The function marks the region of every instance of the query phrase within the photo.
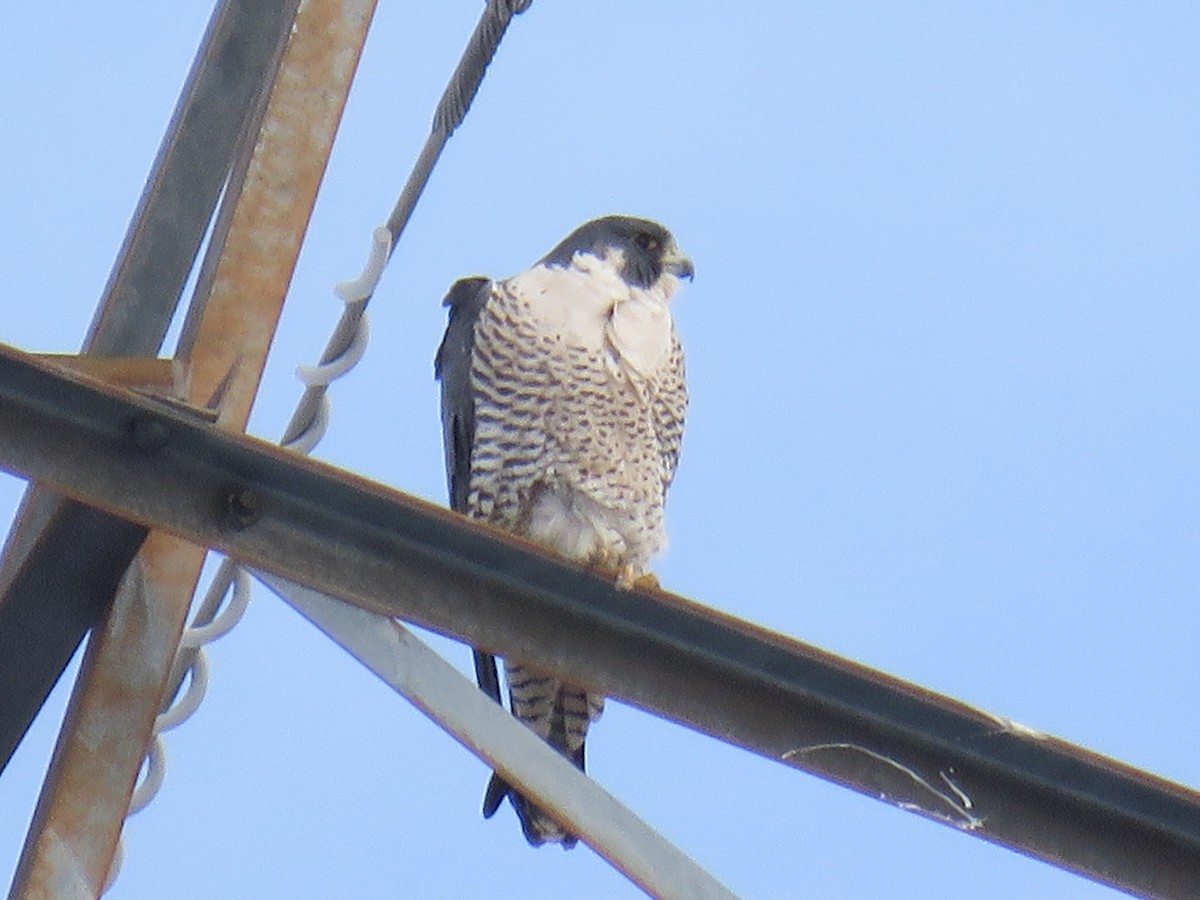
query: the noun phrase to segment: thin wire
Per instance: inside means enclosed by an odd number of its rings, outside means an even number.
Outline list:
[[[398,241],[406,227],[446,143],[465,118],[513,15],[526,11],[533,0],[489,0],[435,111],[431,131],[385,225],[374,229],[368,259],[359,278],[336,285],[335,293],[344,303],[343,313],[316,365],[297,367],[297,377],[307,386],[279,443],[285,448],[304,455],[312,451],[325,432],[330,414],[327,392],[330,384],[350,371],[364,355],[369,334],[366,309]],[[134,791],[127,817],[145,807],[157,793],[165,778],[166,750],[160,733],[178,726],[195,712],[204,696],[208,681],[208,667],[203,645],[223,636],[241,619],[250,598],[250,576],[229,559],[223,559],[182,638],[169,680],[168,704],[155,723],[154,735],[141,780]],[[123,842],[119,841],[103,892],[107,892],[118,876],[124,857]],[[232,585],[234,591],[225,609],[217,616]],[[187,677],[189,690],[181,697],[178,692]]]
[[[489,0],[435,111],[429,136],[394,206],[385,227],[390,236],[389,258],[405,229],[434,168],[449,138],[462,123],[513,15],[524,12],[533,0]],[[320,360],[322,366],[344,355],[357,333],[359,321],[373,294],[373,290],[355,302],[347,304]],[[286,446],[307,430],[319,411],[320,401],[328,386],[312,385],[305,391],[280,442]]]

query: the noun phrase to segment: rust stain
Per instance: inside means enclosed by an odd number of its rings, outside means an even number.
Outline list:
[[[142,357],[108,357],[68,354],[35,354],[39,360],[119,386],[144,389],[171,396],[181,396],[184,387],[178,365],[173,360]]]
[[[196,346],[210,348],[206,354],[193,353],[191,361],[191,402],[202,403],[233,364],[239,368],[222,411],[223,426],[244,430],[325,168],[347,93],[340,85],[350,85],[375,2],[303,2],[271,97],[269,111],[259,138],[197,336]]]

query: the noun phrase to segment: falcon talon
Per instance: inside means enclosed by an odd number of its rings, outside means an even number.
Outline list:
[[[678,463],[687,403],[683,353],[668,304],[695,268],[665,227],[646,219],[611,215],[581,225],[528,270],[500,282],[476,276],[455,282],[446,298],[450,319],[434,365],[441,387],[444,446],[452,509],[536,542],[625,589],[658,584],[645,574],[650,561],[665,549],[664,502]],[[601,714],[604,698],[523,664],[507,661],[505,672],[512,712],[583,771],[587,727]],[[553,818],[494,776],[485,798],[485,815],[509,797],[529,844],[558,843],[568,848],[577,840]],[[475,651],[476,673],[484,690],[499,701],[498,672],[492,655]]]
[[[634,579],[632,587],[638,590],[661,590],[661,585],[657,576],[652,573],[644,573]]]
[[[627,565],[618,572],[616,583],[617,587],[622,590],[630,590],[636,587],[638,582],[638,577],[634,574],[635,570],[632,566]]]

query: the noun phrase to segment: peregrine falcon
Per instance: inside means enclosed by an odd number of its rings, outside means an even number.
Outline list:
[[[668,304],[684,278],[692,279],[693,267],[664,226],[638,217],[608,216],[581,225],[530,269],[500,282],[477,276],[457,281],[448,292],[449,323],[434,366],[441,388],[446,463],[452,509],[535,541],[628,586],[648,575],[649,562],[665,548],[664,501],[678,463],[687,401],[683,355]],[[536,660],[504,660],[511,713],[583,770],[586,729],[602,712],[604,698],[540,672]],[[571,848],[577,838],[494,775],[483,804],[489,818],[508,795],[531,845],[555,842]],[[480,687],[501,703],[494,657],[476,650],[475,665]]]

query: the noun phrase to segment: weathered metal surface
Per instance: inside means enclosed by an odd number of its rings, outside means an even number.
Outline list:
[[[117,842],[138,767],[129,770],[126,759],[143,757],[146,749],[136,726],[148,729],[157,711],[149,708],[145,696],[155,688],[154,672],[169,664],[173,651],[171,624],[160,610],[172,599],[159,593],[163,574],[153,569],[164,555],[148,553],[146,545],[126,573],[103,628],[96,631],[88,644],[47,780],[13,884],[12,897],[27,898],[94,897],[100,894]],[[122,651],[119,660],[113,659],[115,649]]]
[[[375,5],[374,0],[304,0],[291,29],[284,22],[280,35],[290,34],[247,167],[233,175],[181,342],[181,356],[189,375],[187,399],[198,406],[218,391],[221,397],[218,423],[227,429],[244,429]],[[146,542],[135,568],[118,596],[105,628],[93,638],[18,871],[14,892],[29,897],[55,896],[63,884],[84,884],[96,894],[104,884],[138,770],[146,752],[205,549],[156,532]],[[157,419],[131,422],[129,436],[137,452],[153,455],[170,439]]]
[[[173,360],[150,357],[110,357],[87,355],[59,354],[37,354],[38,358],[48,363],[72,370],[112,385],[143,390],[167,396],[181,396],[186,382],[186,374],[182,365]]]
[[[522,542],[427,503],[253,440],[162,412],[134,396],[57,374],[8,349],[0,352],[0,419],[17,425],[0,433],[0,467],[49,482],[74,498],[223,550],[238,560],[379,613],[401,617],[500,654],[534,659],[554,673],[778,761],[810,771],[964,831],[1139,894],[1166,897],[1200,896],[1200,797],[1199,793],[667,593],[621,590]],[[151,455],[131,446],[130,424],[146,416],[161,418],[171,437]]]
[[[304,0],[271,96],[269,108],[243,182],[230,186],[241,190],[237,204],[225,206],[216,223],[213,244],[222,249],[219,258],[211,255],[202,268],[196,297],[208,298],[189,307],[177,356],[188,363],[196,392],[211,391],[236,363],[230,394],[240,400],[224,404],[223,425],[243,429],[274,332],[375,5],[371,0]],[[197,348],[207,348],[202,358]]]

